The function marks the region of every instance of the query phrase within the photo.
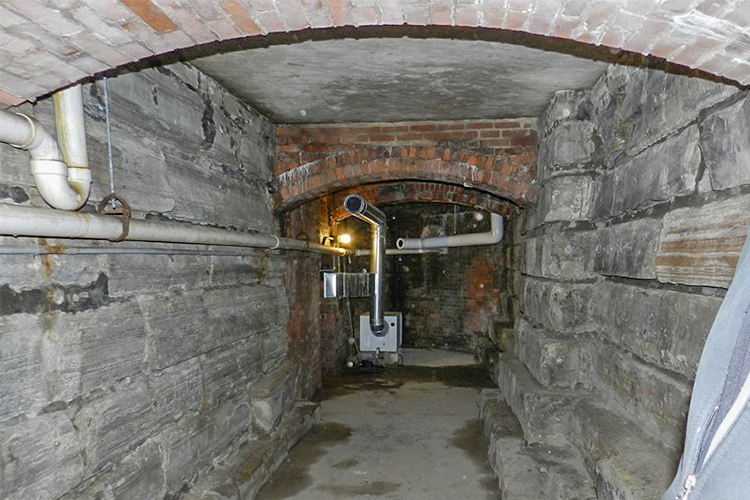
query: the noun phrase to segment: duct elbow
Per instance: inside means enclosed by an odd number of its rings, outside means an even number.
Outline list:
[[[494,244],[498,243],[503,240],[504,234],[504,229],[503,218],[500,214],[491,213],[491,226],[489,242],[490,244]]]
[[[31,172],[38,190],[44,201],[52,207],[57,209],[74,211],[79,209],[85,204],[89,197],[92,180],[91,173],[88,168],[69,168],[62,160],[38,159],[31,159]]]

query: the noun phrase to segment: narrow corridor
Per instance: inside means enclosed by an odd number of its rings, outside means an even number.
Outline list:
[[[257,496],[259,500],[301,499],[322,500],[349,498],[411,499],[468,499],[487,500],[499,498],[496,479],[486,460],[486,448],[477,414],[476,399],[481,388],[493,386],[484,368],[473,363],[472,356],[436,351],[407,350],[405,362],[408,366],[388,369],[381,375],[357,374],[327,380],[322,393],[322,422],[291,451],[288,459]]]

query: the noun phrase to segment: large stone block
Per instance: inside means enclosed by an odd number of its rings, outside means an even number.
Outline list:
[[[596,486],[599,497],[608,500],[649,500],[659,498],[666,490],[675,474],[680,454],[663,446],[657,440],[643,432],[640,425],[623,417],[601,402],[585,400],[576,405],[574,419],[580,439],[579,446],[591,468],[595,471]]]
[[[262,358],[262,366],[263,372],[269,372],[281,366],[287,360],[288,346],[289,341],[286,328],[284,327],[277,327],[260,334],[263,355]]]
[[[592,206],[594,187],[594,181],[590,176],[578,175],[576,176],[567,176],[555,177],[544,184],[539,195],[538,213],[536,218],[537,224],[558,221],[566,221],[589,220]]]
[[[112,469],[84,481],[69,493],[64,496],[59,500],[87,500],[96,499],[129,500],[135,499],[144,500],[155,500],[163,497],[164,487],[165,482],[161,451],[154,441],[149,441],[128,455]]]
[[[603,333],[611,342],[625,347],[639,358],[692,379],[695,373],[705,341],[721,302],[719,298],[693,294],[644,288],[609,282],[604,282],[596,287],[593,315]]]
[[[218,404],[239,394],[249,394],[249,385],[262,374],[262,343],[259,335],[254,335],[237,341],[209,352],[200,357],[201,375],[203,382],[203,399],[207,405]]]
[[[595,214],[600,218],[634,211],[651,206],[659,202],[669,201],[675,197],[691,193],[696,189],[697,175],[701,160],[700,150],[698,145],[699,135],[697,126],[690,126],[679,134],[649,148],[600,178],[597,196]]]
[[[0,373],[2,373],[3,388],[0,400],[0,423],[25,413],[33,414],[48,404],[55,396],[49,392],[48,380],[45,375],[43,348],[44,341],[41,335],[29,333],[39,330],[39,323],[44,319],[28,314],[17,314],[0,318],[0,337],[3,346],[0,350]]]
[[[76,414],[75,423],[84,438],[87,459],[86,468],[87,473],[97,472],[109,463],[119,462],[125,455],[144,442],[153,432],[159,417],[153,404],[153,398],[143,381],[125,381],[113,391],[87,404]]]
[[[83,445],[78,432],[68,416],[61,412],[40,415],[27,420],[19,420],[16,424],[0,426],[0,497],[6,500],[20,500],[58,498],[75,486],[84,476]]]
[[[735,268],[750,225],[750,196],[745,195],[707,204],[701,206],[674,210],[664,217],[659,247],[655,262],[658,279],[663,282],[728,288],[732,280]]]
[[[648,69],[636,66],[613,65],[608,68],[606,75],[599,80],[592,91],[592,99],[599,128],[606,150],[614,154],[624,150],[631,156],[637,154],[666,137],[674,131],[683,128],[698,118],[700,112],[730,97],[737,92],[737,88],[700,78],[666,72],[659,69]]]
[[[597,235],[592,231],[565,231],[526,239],[525,244],[525,272],[532,276],[563,280],[584,280],[593,278],[597,275],[593,272],[593,257],[596,250]]]
[[[262,432],[269,433],[273,430],[285,412],[293,405],[295,392],[294,388],[296,369],[291,363],[287,363],[253,383],[251,391],[251,405],[254,425]]]
[[[571,389],[591,386],[590,378],[593,371],[593,361],[589,348],[590,340],[571,337],[560,338],[551,336],[541,329],[535,328],[525,320],[521,319],[517,323],[514,336],[515,340],[514,351],[516,355],[524,364],[537,381],[544,387],[559,387]]]
[[[561,124],[551,130],[543,139],[541,143],[539,157],[540,175],[545,179],[575,168],[580,168],[591,161],[596,151],[596,146],[594,140],[594,127],[592,123],[587,121],[570,121]]]
[[[196,412],[209,403],[205,398],[202,378],[203,374],[202,368],[198,358],[192,358],[161,370],[151,372],[147,382],[150,391],[153,396],[153,400],[160,424],[176,421],[189,414]]]
[[[144,369],[145,327],[138,306],[132,303],[114,303],[105,307],[73,314],[60,314],[46,339],[53,339],[45,344],[45,355],[48,373],[52,376],[59,374],[62,384],[67,387],[63,394],[70,399],[96,389],[114,384],[120,380],[138,373]]]
[[[526,317],[533,323],[542,325],[547,329],[553,332],[564,332],[578,330],[588,330],[592,327],[589,308],[593,291],[593,285],[561,283],[527,278],[524,284],[523,310]]]
[[[211,258],[206,256],[176,255],[124,255],[109,255],[110,294],[114,296],[125,296],[139,294],[163,293],[172,288],[177,288],[185,290],[194,290],[208,286],[210,276]]]
[[[211,334],[212,324],[207,321],[208,315],[201,291],[180,292],[173,291],[156,296],[139,296],[138,301],[144,317],[147,330],[148,362],[152,369],[160,370],[196,356],[216,346],[217,341]]]
[[[654,262],[659,244],[659,237],[662,227],[662,221],[657,219],[641,219],[608,227],[599,231],[599,239],[594,266],[595,272],[607,276],[617,276],[642,279],[651,279],[656,278],[656,270]]]
[[[573,121],[586,121],[591,119],[593,110],[591,100],[590,91],[586,90],[562,90],[554,93],[552,99],[545,109],[539,120],[539,129],[542,134],[547,134],[555,127],[564,122]]]
[[[184,419],[168,427],[155,438],[163,452],[165,483],[168,491],[176,492],[182,489],[184,485],[193,481],[199,472],[209,466],[212,458],[209,452],[212,448],[212,440],[214,436],[214,428],[209,419],[199,416]]]
[[[683,441],[691,388],[681,377],[671,376],[661,370],[640,361],[631,355],[605,346],[597,350],[595,358],[597,367],[595,372],[601,382],[600,388],[603,392],[613,394],[615,399],[621,402],[637,421],[654,436],[658,436],[662,442],[674,448],[679,448]]]
[[[703,121],[701,133],[701,148],[708,171],[713,189],[722,190],[750,183],[750,171],[747,167],[750,162],[750,102],[745,98],[727,108],[714,112]]]

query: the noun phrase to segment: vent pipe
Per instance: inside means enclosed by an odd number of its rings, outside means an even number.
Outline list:
[[[89,196],[92,178],[87,158],[81,85],[78,85],[55,93],[53,99],[55,104],[57,133],[62,146],[62,150],[55,139],[36,119],[24,114],[0,110],[0,141],[29,152],[31,156],[31,171],[40,194],[46,203],[56,209],[69,210],[78,210],[85,204]]]
[[[383,296],[384,292],[384,264],[385,258],[386,218],[384,213],[379,209],[369,204],[359,195],[353,194],[346,197],[343,208],[350,214],[371,225],[372,229],[372,246],[370,264],[370,270],[372,282],[372,297],[370,319],[371,332],[377,336],[385,336],[389,328],[384,318]]]
[[[399,238],[396,242],[396,248],[406,250],[429,249],[455,247],[483,245],[487,245],[499,243],[503,237],[503,217],[497,214],[491,213],[491,228],[488,232],[426,238],[421,239],[417,238]]]

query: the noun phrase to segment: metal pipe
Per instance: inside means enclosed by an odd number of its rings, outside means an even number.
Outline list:
[[[409,255],[418,254],[439,253],[443,254],[447,253],[447,249],[400,249],[388,248],[384,251],[386,256],[395,255]],[[358,257],[365,256],[371,256],[373,252],[369,249],[358,249],[354,251],[354,256]]]
[[[126,240],[135,241],[213,245],[296,250],[343,255],[347,255],[351,252],[341,248],[329,247],[315,243],[267,234],[243,232],[209,227],[186,223],[152,221],[132,219]],[[0,204],[0,235],[57,238],[72,238],[110,240],[118,238],[122,231],[121,220],[117,217],[18,205]]]
[[[385,336],[388,330],[388,325],[384,318],[384,306],[383,302],[384,288],[384,268],[386,236],[387,227],[385,214],[378,208],[369,204],[359,195],[351,194],[344,200],[344,208],[350,214],[370,224],[372,228],[372,244],[370,264],[370,270],[372,282],[372,295],[370,321],[371,332],[378,336]]]
[[[503,217],[497,214],[491,213],[491,230],[487,232],[427,238],[399,238],[396,242],[396,248],[405,250],[426,249],[486,245],[499,243],[503,237]]]

